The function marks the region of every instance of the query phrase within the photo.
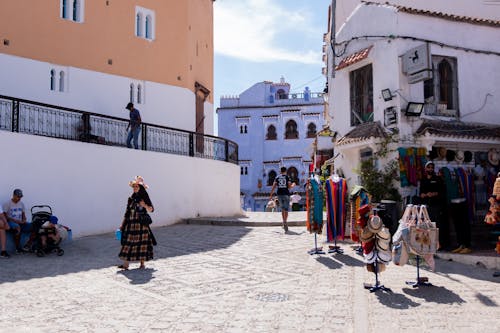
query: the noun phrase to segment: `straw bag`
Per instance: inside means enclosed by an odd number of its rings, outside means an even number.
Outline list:
[[[429,217],[426,206],[422,205],[419,209],[415,207],[418,212],[415,221],[410,222],[410,230],[409,245],[412,251],[418,255],[434,254],[438,250],[439,230],[436,226],[435,222],[432,222]]]

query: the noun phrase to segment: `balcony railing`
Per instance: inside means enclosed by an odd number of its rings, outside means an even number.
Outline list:
[[[109,116],[46,104],[0,95],[0,130],[9,131],[56,138],[117,146],[126,146],[128,119]],[[219,160],[238,164],[238,147],[235,142],[214,136],[146,123],[141,123],[140,149],[144,150]]]

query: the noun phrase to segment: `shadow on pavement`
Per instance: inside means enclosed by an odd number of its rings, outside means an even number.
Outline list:
[[[48,277],[97,269],[114,268],[122,261],[117,257],[120,250],[120,242],[115,239],[112,233],[103,234],[79,238],[74,240],[63,247],[65,252],[64,256],[50,255],[40,258],[33,254],[12,254],[10,259],[2,260],[0,272],[0,284],[4,283],[44,277]],[[177,224],[153,229],[158,245],[154,247],[154,260],[159,259],[186,255],[201,252],[227,248],[249,233],[250,229],[243,227],[222,227],[214,226]],[[130,275],[132,282],[142,283],[152,271],[147,270],[142,270],[135,281],[135,270],[126,271],[126,276]]]
[[[363,260],[360,260],[356,258],[349,255],[341,254],[337,254],[339,255],[335,255],[334,259],[344,264],[344,265],[351,266],[361,267],[365,266],[365,264]]]
[[[315,258],[318,262],[324,265],[330,269],[337,269],[342,268],[343,265],[337,261],[333,260],[331,257],[327,257],[321,256]]]
[[[459,295],[451,291],[444,287],[436,286],[424,286],[417,288],[402,288],[403,292],[414,297],[421,298],[427,302],[432,302],[442,304],[460,304],[465,302]]]
[[[151,268],[141,269],[133,269],[133,268],[129,270],[125,270],[117,271],[117,274],[121,274],[123,275],[130,280],[130,284],[136,285],[141,284],[145,284],[151,281],[153,277],[153,273],[157,270]]]
[[[451,275],[457,274],[471,278],[477,280],[483,280],[493,282],[500,282],[500,278],[492,276],[494,271],[480,266],[473,266],[465,264],[455,261],[451,261],[440,259],[436,259],[436,273],[442,276],[445,276],[450,279],[456,281],[456,279]],[[464,267],[468,267],[471,269],[464,269]]]
[[[396,309],[407,309],[414,308],[421,305],[413,301],[409,298],[404,295],[405,294],[400,294],[392,292],[388,293],[386,292],[382,293],[377,291],[375,293],[380,303],[388,307]]]

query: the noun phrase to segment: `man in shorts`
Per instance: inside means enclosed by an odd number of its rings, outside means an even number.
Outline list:
[[[31,233],[32,229],[32,223],[27,222],[24,203],[20,200],[23,196],[23,192],[19,189],[14,189],[12,198],[2,206],[4,216],[6,218],[10,228],[14,233],[14,239],[17,253],[21,253],[28,252],[32,241],[32,236],[27,243],[24,248],[21,247],[20,242],[22,232]]]
[[[288,230],[287,220],[290,202],[290,194],[289,189],[293,188],[296,184],[291,182],[289,177],[285,174],[287,170],[286,167],[281,167],[281,171],[280,175],[275,178],[270,194],[270,200],[271,200],[275,189],[277,188],[277,192],[279,204],[281,208],[282,217],[283,223],[283,227],[286,233]]]

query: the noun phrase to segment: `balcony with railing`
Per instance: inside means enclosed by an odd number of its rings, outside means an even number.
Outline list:
[[[128,119],[109,116],[78,110],[0,95],[0,130],[78,141],[122,147],[126,146]],[[238,164],[238,146],[235,142],[222,138],[153,124],[141,123],[140,149],[144,150],[218,160]]]

